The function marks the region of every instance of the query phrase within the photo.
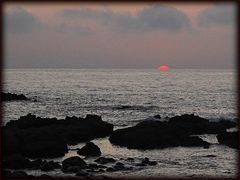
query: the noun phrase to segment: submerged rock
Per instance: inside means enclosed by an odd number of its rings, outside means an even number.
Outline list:
[[[218,134],[217,137],[219,144],[225,145],[232,148],[239,149],[239,132],[223,132],[225,133]]]
[[[101,155],[101,151],[99,147],[93,143],[91,142],[87,142],[86,145],[76,152],[80,155],[87,156],[99,156]]]
[[[18,94],[7,93],[1,92],[1,101],[6,101],[21,100],[29,100],[26,96],[22,94],[18,95]]]
[[[104,164],[117,162],[116,161],[116,160],[112,158],[109,158],[101,157],[97,159],[94,161],[100,164]]]
[[[113,130],[113,125],[106,122],[102,121],[101,116],[93,115],[87,115],[86,118],[70,117],[66,117],[65,120],[59,120],[55,118],[45,118],[37,117],[31,114],[21,117],[16,121],[11,121],[7,123],[3,128],[3,151],[4,155],[8,155],[17,153],[33,158],[48,158],[64,156],[64,154],[68,151],[67,144],[71,144],[74,142],[85,142],[96,138],[108,136]]]

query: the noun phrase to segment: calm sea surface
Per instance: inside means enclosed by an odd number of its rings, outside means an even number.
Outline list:
[[[31,98],[37,100],[37,102],[29,101],[4,102],[3,107],[4,112],[3,117],[4,124],[10,120],[16,120],[21,116],[31,113],[43,117],[50,117],[65,118],[65,116],[79,116],[83,117],[87,114],[97,114],[102,116],[103,120],[107,121],[115,125],[115,128],[121,128],[134,125],[142,120],[158,114],[164,117],[170,117],[186,113],[192,113],[213,120],[217,120],[221,118],[234,119],[237,117],[237,109],[236,72],[233,70],[224,70],[176,69],[172,69],[168,71],[162,71],[150,69],[37,69],[9,69],[4,71],[3,88],[3,92],[22,93]],[[135,176],[200,177],[204,176],[219,177],[232,177],[236,175],[237,171],[237,151],[224,146],[218,145],[215,135],[203,135],[202,138],[210,142],[215,143],[210,149],[192,148],[184,148],[182,147],[148,151],[130,150],[111,145],[107,138],[94,140],[94,141],[101,149],[104,155],[116,158],[130,157],[139,158],[148,157],[152,160],[158,161],[158,165],[154,167],[149,167],[129,172],[120,172],[110,173],[114,176]],[[66,156],[71,156],[77,153],[71,150]],[[62,175],[60,171],[53,171],[55,176]],[[28,173],[37,174],[42,172],[36,171],[31,171]],[[216,157],[204,157],[207,155],[216,155]],[[75,148],[83,146],[83,144],[78,144]],[[63,157],[55,160],[61,160],[67,157]],[[91,162],[91,159],[85,159]]]

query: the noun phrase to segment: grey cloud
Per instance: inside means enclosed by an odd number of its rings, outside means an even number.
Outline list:
[[[4,27],[6,32],[20,32],[20,33],[37,31],[42,28],[43,25],[38,18],[33,15],[22,8],[18,7],[14,9],[13,9],[10,11],[5,13],[4,16]]]
[[[197,17],[197,21],[200,26],[205,26],[222,25],[233,25],[235,22],[236,14],[236,10],[234,5],[230,4],[223,4],[219,5],[219,4],[206,9],[199,13],[199,14]]]
[[[94,34],[94,31],[88,27],[84,26],[72,25],[68,23],[62,23],[58,25],[54,25],[56,26],[54,27],[56,32],[63,33],[76,33],[78,35],[89,35]]]
[[[132,30],[136,31],[137,30],[141,31],[146,30],[157,30],[161,29],[168,30],[179,30],[185,27],[189,27],[189,18],[182,12],[170,6],[165,6],[155,5],[153,6],[149,6],[139,11],[134,15],[127,12],[114,12],[110,10],[102,9],[104,10],[95,10],[88,8],[84,8],[73,10],[75,9],[67,9],[60,11],[60,15],[67,18],[88,18],[102,22],[104,26],[108,27],[112,29],[125,30]]]

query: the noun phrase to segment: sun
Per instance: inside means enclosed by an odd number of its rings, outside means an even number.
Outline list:
[[[160,65],[159,68],[159,70],[169,70],[169,66],[165,65]]]

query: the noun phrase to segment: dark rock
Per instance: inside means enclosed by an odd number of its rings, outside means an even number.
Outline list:
[[[35,158],[50,158],[64,156],[64,154],[68,151],[66,142],[62,139],[62,137],[57,134],[56,133],[40,129],[35,129],[37,130],[32,130],[25,135],[24,140],[24,144],[25,144],[23,153],[26,157]]]
[[[67,151],[67,144],[71,144],[79,142],[85,142],[95,138],[108,136],[113,130],[113,125],[106,122],[102,121],[101,117],[96,115],[87,115],[86,118],[68,117],[64,120],[59,120],[55,118],[41,118],[31,114],[26,115],[28,116],[22,116],[16,121],[11,121],[6,124],[6,126],[2,127],[3,133],[3,152],[4,156],[18,153],[31,158],[50,158],[63,156]]]
[[[205,157],[218,157],[215,155],[205,155],[207,156],[202,156]]]
[[[234,127],[234,122],[229,121],[225,120],[221,120],[220,122],[211,122],[208,120],[204,118],[197,116],[193,115],[195,114],[187,115],[189,114],[183,114],[185,115],[177,116],[173,117],[169,119],[169,125],[173,126],[177,126],[182,129],[186,130],[188,133],[193,135],[193,134],[197,135],[198,134],[216,134],[220,133],[225,132],[225,130],[231,127]]]
[[[15,154],[4,158],[3,163],[4,168],[13,169],[26,169],[30,167],[31,167],[31,161],[22,156],[23,155],[17,154]]]
[[[46,174],[41,174],[43,175],[38,176],[38,178],[45,179],[50,179],[54,178]]]
[[[136,149],[159,149],[169,147],[175,147],[179,146],[190,147],[200,147],[209,148],[209,143],[204,141],[196,136],[192,136],[190,135],[207,134],[216,134],[225,132],[227,128],[237,125],[233,122],[222,120],[219,122],[211,122],[204,118],[193,115],[184,114],[184,115],[174,117],[169,119],[169,121],[165,122],[151,120],[139,122],[136,126],[122,129],[115,130],[111,135],[109,139],[112,144],[126,147]]]
[[[137,163],[136,166],[148,166],[144,163]]]
[[[149,159],[150,158],[144,158],[142,161],[142,163],[147,164],[150,162]]]
[[[104,169],[108,167],[103,165],[98,165],[99,168],[104,168]]]
[[[147,164],[151,166],[157,165],[157,162],[155,161],[151,161]]]
[[[130,158],[130,157],[125,160],[129,161],[134,161],[134,158]]]
[[[65,169],[63,169],[61,170],[65,173],[76,173],[82,169],[81,167],[77,166],[70,166]]]
[[[76,174],[76,176],[85,177],[89,176],[89,173],[85,172],[86,171],[79,170]]]
[[[41,165],[41,170],[44,171],[51,171],[56,169],[60,169],[61,168],[61,164],[60,166],[57,162],[51,161],[44,163]]]
[[[37,159],[32,161],[31,160],[31,165],[30,169],[33,169],[31,170],[36,169],[40,169],[42,164],[47,163],[45,162],[41,159]]]
[[[82,169],[83,168],[85,168],[87,164],[86,163],[86,162],[79,157],[77,156],[73,156],[75,157],[71,157],[66,159],[62,162],[62,166],[63,170],[67,170],[69,167],[76,166]]]
[[[89,163],[88,168],[94,169],[98,169],[99,168],[98,164],[90,164]]]
[[[104,172],[105,172],[104,169],[99,169],[98,172],[101,172],[99,173]]]
[[[15,171],[11,172],[11,171],[4,170],[3,172],[3,176],[4,178],[13,179],[21,179],[19,178],[23,179],[28,178],[33,178],[33,176],[29,176],[28,174],[23,171]]]
[[[124,166],[124,164],[120,162],[118,162],[114,165],[119,166]]]
[[[117,170],[112,167],[110,167],[105,170],[108,172],[113,172]]]
[[[91,142],[87,142],[86,145],[76,152],[80,155],[87,156],[100,156],[101,154],[100,148],[98,146]]]
[[[195,123],[208,123],[209,121],[207,119],[196,116],[193,114],[183,114],[185,115],[177,116],[173,117],[169,119],[169,123],[179,123],[183,124],[190,123],[190,124]]]
[[[28,99],[25,95],[21,94],[20,95],[16,94],[8,93],[1,92],[1,101],[6,101],[21,100],[28,100]]]
[[[144,164],[152,166],[157,165],[157,162],[155,161],[150,161],[149,158],[144,158],[141,163],[142,164]]]
[[[116,160],[112,158],[109,158],[101,157],[97,159],[94,161],[100,164],[104,164],[117,162],[116,161]]]
[[[239,133],[238,131],[236,132],[225,132],[217,135],[217,137],[219,144],[225,145],[232,148],[239,149]]]
[[[159,119],[161,119],[161,116],[159,115],[155,115],[154,118]]]
[[[170,125],[166,122],[152,121],[145,121],[140,123],[133,127],[122,129],[115,130],[111,135],[109,139],[111,143],[117,145],[135,149],[159,149],[169,147],[185,146],[189,147],[194,146],[204,146],[210,144],[197,137],[191,137],[189,134],[188,129],[184,129],[174,125]]]

